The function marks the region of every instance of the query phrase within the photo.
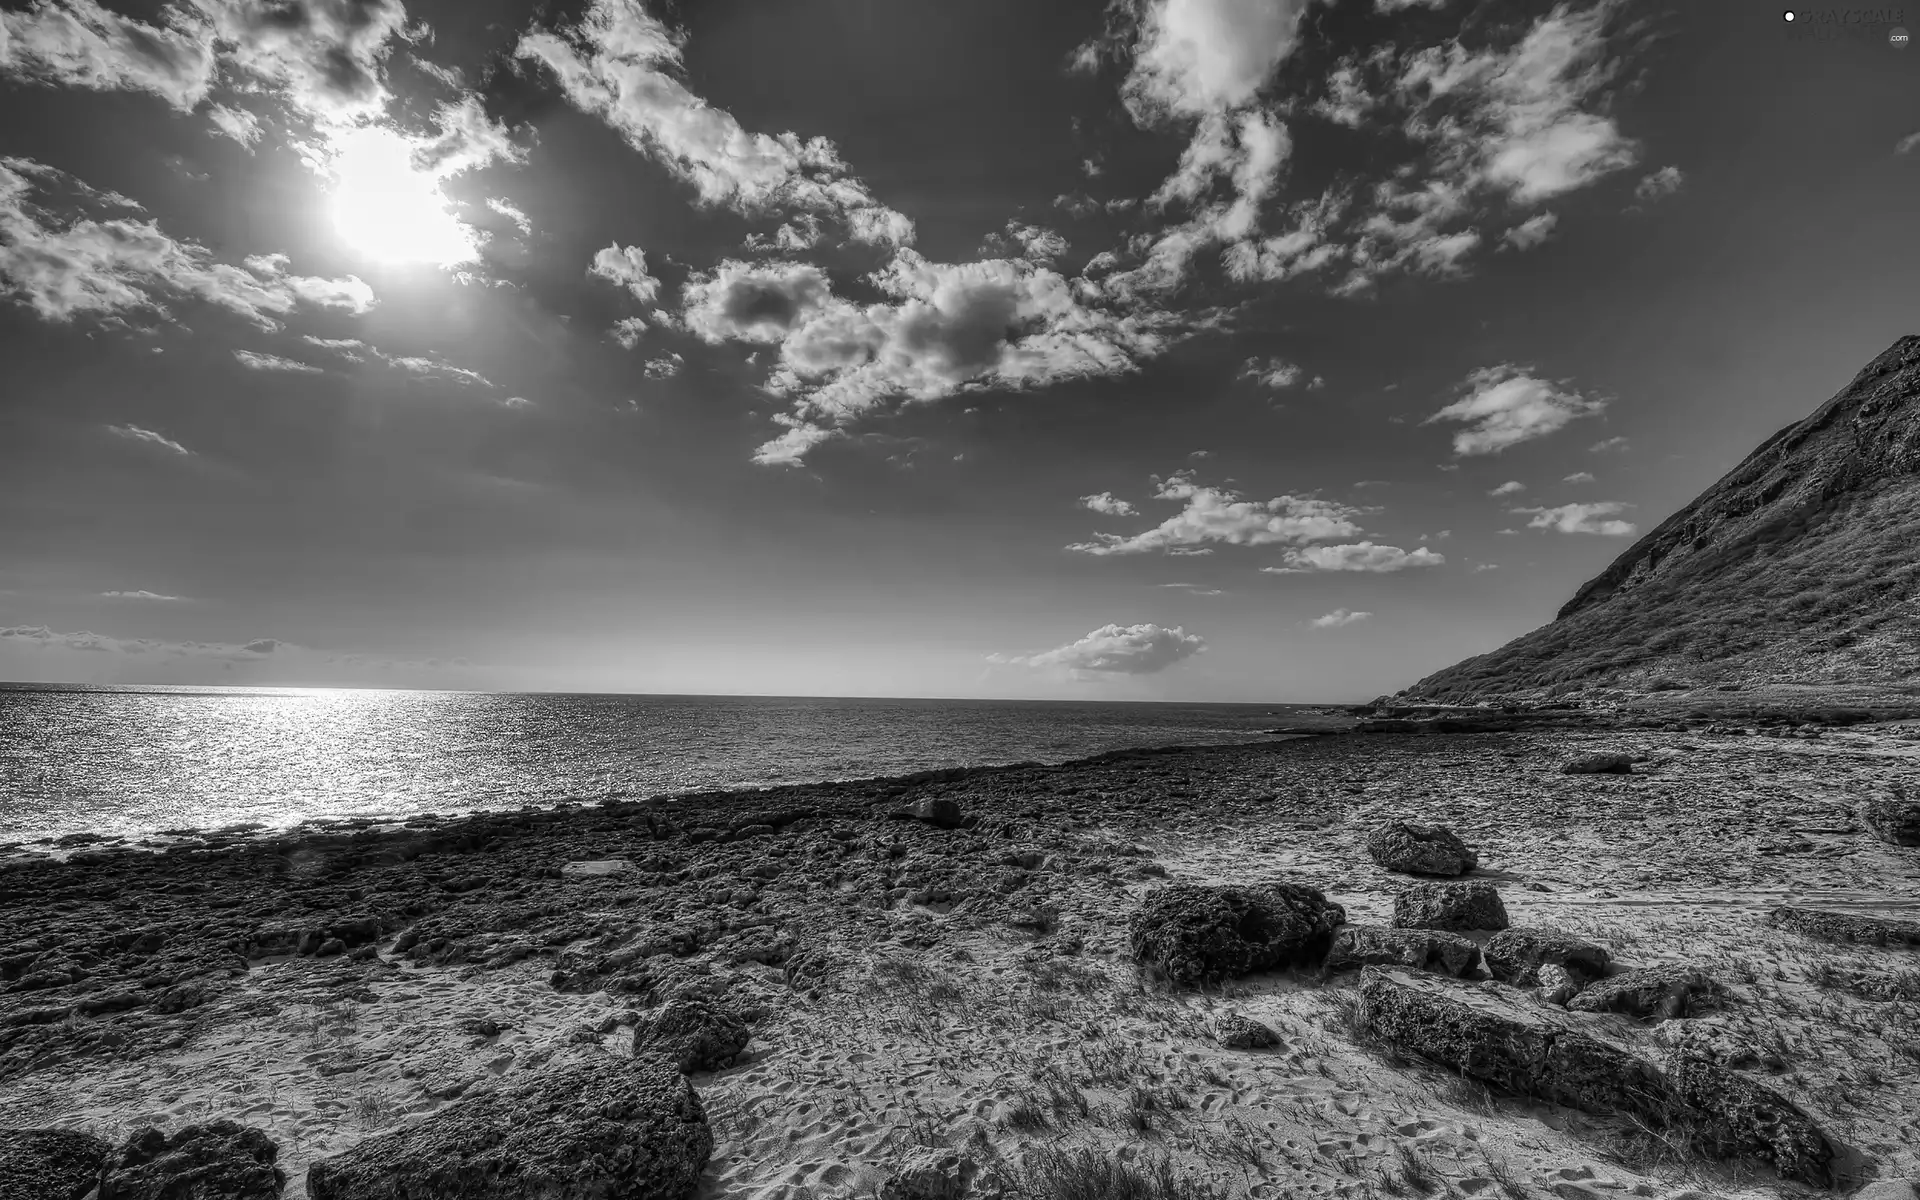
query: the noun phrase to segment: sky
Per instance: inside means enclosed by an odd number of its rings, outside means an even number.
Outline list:
[[[1580,583],[1919,322],[1912,218],[1920,192],[1920,52],[1890,45],[1887,10],[1801,9],[1789,23],[1777,3],[1461,0],[706,0],[700,3],[339,0],[9,0],[0,25],[0,680],[1305,702],[1367,700],[1543,624]]]

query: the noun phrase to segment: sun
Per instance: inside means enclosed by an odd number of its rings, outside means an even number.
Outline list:
[[[333,178],[330,209],[337,233],[357,252],[379,262],[449,266],[477,258],[478,247],[474,232],[458,219],[436,173],[416,166],[413,142],[395,130],[365,125],[334,137],[327,169]]]

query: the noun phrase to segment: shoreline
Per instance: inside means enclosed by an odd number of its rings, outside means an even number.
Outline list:
[[[300,1200],[307,1166],[486,1094],[513,1095],[568,1046],[624,1055],[663,1003],[694,988],[715,992],[752,1017],[750,1042],[730,1065],[693,1073],[717,1146],[696,1194],[706,1200],[850,1197],[875,1187],[918,1146],[937,1143],[991,1169],[1015,1169],[1042,1144],[1162,1156],[1230,1196],[1360,1196],[1412,1160],[1465,1195],[1486,1195],[1505,1171],[1542,1193],[1568,1183],[1666,1199],[1779,1195],[1782,1184],[1746,1165],[1635,1158],[1603,1121],[1513,1096],[1488,1098],[1355,1041],[1338,1019],[1354,975],[1253,974],[1223,989],[1171,994],[1136,978],[1127,945],[1126,914],[1168,882],[1300,881],[1344,906],[1349,923],[1384,924],[1402,881],[1367,860],[1365,835],[1384,820],[1445,821],[1473,846],[1518,924],[1554,924],[1608,945],[1625,965],[1697,964],[1727,978],[1739,1000],[1728,1012],[1628,1030],[1643,1051],[1785,1039],[1787,1068],[1756,1076],[1804,1108],[1885,1177],[1920,1177],[1920,1043],[1894,1045],[1908,1002],[1859,999],[1846,982],[1920,966],[1909,951],[1818,946],[1765,927],[1764,908],[1783,899],[1887,915],[1920,892],[1920,852],[1875,842],[1851,816],[1856,798],[1895,783],[1920,784],[1920,745],[1882,730],[1838,730],[1816,740],[1657,730],[1535,728],[1499,733],[1379,734],[1113,751],[1063,764],[1016,764],[432,820],[390,831],[330,831],[0,868],[0,1055],[0,1124],[90,1129],[110,1139],[228,1116],[271,1137]],[[1229,1011],[1279,1031],[1274,1049],[1234,1049],[1208,1031]],[[1627,775],[1563,775],[1561,763],[1596,749],[1635,757]],[[1085,1103],[1025,1116],[1050,1079]],[[920,807],[958,817],[950,827],[903,815]],[[1244,1136],[1258,1140],[1252,1160],[1222,1148]]]

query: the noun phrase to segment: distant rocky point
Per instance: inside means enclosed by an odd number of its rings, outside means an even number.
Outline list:
[[[1770,686],[1870,685],[1920,695],[1920,459],[1920,336],[1906,336],[1867,365],[1846,388],[1805,419],[1771,437],[1727,475],[1644,537],[1574,594],[1552,622],[1489,653],[1465,660],[1421,680],[1396,698],[1399,702],[1536,699],[1598,688],[1654,693]]]

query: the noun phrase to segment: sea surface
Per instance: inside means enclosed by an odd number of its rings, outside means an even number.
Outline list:
[[[1285,705],[479,693],[277,688],[151,687],[114,688],[0,684],[0,842],[27,843],[78,833],[135,838],[169,830],[222,828],[250,823],[279,828],[314,819],[445,814],[607,798],[639,798],[694,790],[880,776],[941,767],[1063,761],[1127,747],[1271,740],[1266,731],[1307,710]]]

